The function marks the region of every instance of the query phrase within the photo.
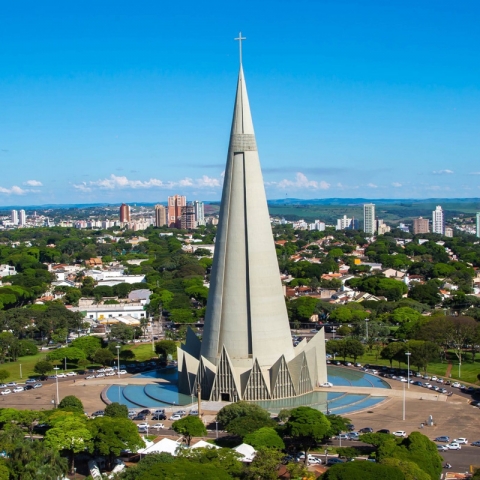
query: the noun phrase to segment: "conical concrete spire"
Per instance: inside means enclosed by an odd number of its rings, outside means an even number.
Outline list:
[[[240,67],[235,103],[216,243],[202,344],[201,355],[216,365],[224,346],[232,363],[239,367],[251,368],[256,357],[260,367],[272,366],[282,354],[288,363],[294,356],[293,349],[269,215],[245,81],[242,67]]]

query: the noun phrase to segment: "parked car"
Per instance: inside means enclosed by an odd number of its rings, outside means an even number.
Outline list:
[[[105,376],[114,376],[117,374],[113,371],[105,373]]]
[[[350,440],[359,440],[359,436],[358,432],[350,432],[348,435]]]
[[[24,382],[27,384],[33,384],[37,382],[38,380],[33,378],[32,379],[28,379]]]
[[[381,429],[377,431],[377,433],[390,434],[390,430],[386,429]]]
[[[142,421],[146,420],[147,416],[144,414],[139,413],[139,414],[136,415],[133,419],[133,420],[138,421]]]
[[[167,418],[168,417],[164,414],[166,413],[154,413],[151,418],[153,420],[166,420]]]
[[[440,437],[436,437],[434,441],[437,442],[443,442],[448,443],[450,441],[450,437],[448,436],[438,436]]]
[[[16,386],[13,390],[13,393],[19,393],[24,391],[24,388],[20,386],[17,387]]]
[[[86,379],[93,379],[96,377],[93,375],[89,375],[84,378]]]
[[[404,431],[396,431],[392,433],[394,434],[393,435],[397,437],[406,437],[406,432]]]
[[[100,410],[93,412],[91,416],[94,417],[104,416],[104,410]]]
[[[5,388],[8,386],[5,384],[0,384],[0,388]]]
[[[17,386],[16,382],[9,382],[8,384],[7,382],[7,387],[13,387]]]
[[[10,389],[4,389],[6,390],[2,390],[0,393],[2,395],[7,395],[11,393],[12,393]]]
[[[22,389],[25,391],[27,391],[32,389],[35,387],[32,385],[27,385]]]
[[[166,428],[165,427],[163,423],[157,423],[152,426],[152,428],[153,428],[157,430],[162,429]]]
[[[179,420],[183,417],[182,416],[177,414],[173,414],[170,418],[170,420],[174,421]]]
[[[117,372],[121,375],[127,374],[127,371],[123,369],[121,370],[120,370]]]
[[[334,458],[336,457],[328,459],[326,465],[328,466],[332,466],[340,463],[344,463],[344,461],[338,458]]]
[[[461,445],[457,443],[453,443],[447,444],[447,448],[450,450],[459,450],[461,449]]]
[[[152,412],[148,409],[144,409],[138,412],[140,414],[148,415]]]
[[[35,389],[40,388],[44,385],[41,383],[37,383],[33,385],[34,390]]]
[[[154,411],[153,414],[164,414],[165,412],[165,410],[163,409],[158,409]]]
[[[460,388],[461,386],[462,385],[458,382],[455,382],[450,385],[455,388]]]
[[[361,429],[360,428],[359,433],[373,433],[373,429],[370,427],[365,427]]]
[[[349,440],[350,438],[349,434],[339,434],[339,435],[334,438],[336,438],[340,440]]]
[[[330,382],[325,382],[321,384],[318,386],[328,388],[333,387],[333,384]]]
[[[95,378],[98,378],[105,377],[105,374],[103,373],[99,373],[95,375]]]
[[[435,445],[437,446],[437,450],[440,451],[447,451],[448,449],[449,448],[445,445]]]
[[[346,427],[349,432],[353,432],[355,430],[355,426],[352,424],[347,424]]]
[[[79,375],[75,372],[71,371],[72,372],[69,372],[65,375],[70,376],[75,376]]]
[[[64,373],[60,373],[55,376],[58,378],[65,378],[68,376]]]
[[[475,446],[480,447],[480,439],[479,441],[475,441],[470,444],[473,446]]]
[[[457,443],[462,445],[466,445],[468,444],[468,440],[464,437],[460,437],[453,440],[452,443]]]
[[[147,422],[141,423],[136,426],[140,429],[144,428],[148,428],[149,426],[150,425]]]

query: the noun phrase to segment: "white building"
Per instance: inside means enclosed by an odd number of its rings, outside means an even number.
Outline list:
[[[374,236],[375,233],[375,204],[364,204],[364,232]]]
[[[476,236],[479,237],[480,237],[480,212],[477,212],[476,215]]]
[[[147,315],[142,304],[138,303],[139,304],[125,304],[103,305],[96,305],[73,307],[70,308],[71,311],[76,312],[80,311],[85,313],[85,320],[90,321],[99,321],[111,318],[118,318],[123,316],[130,317],[137,319],[146,318]]]
[[[0,277],[15,275],[16,275],[16,267],[4,264],[2,265],[0,265]]]
[[[453,237],[453,228],[449,227],[445,227],[445,236],[448,237]]]
[[[26,214],[25,210],[21,209],[19,212],[19,224],[20,226],[24,226],[26,223]]]
[[[325,231],[326,223],[319,220],[315,220],[315,222],[309,224],[309,230]]]
[[[199,225],[205,225],[204,208],[204,203],[197,200],[196,199],[193,203],[195,214],[195,220],[198,226]]]
[[[355,229],[357,228],[357,221],[353,218],[348,218],[345,214],[342,218],[338,219],[337,218],[336,230],[340,230]]]
[[[16,210],[11,210],[11,221],[13,225],[18,225],[19,221],[18,216],[18,211]]]
[[[441,206],[437,206],[435,210],[432,213],[432,233],[435,233],[443,235],[445,234],[444,215],[443,211]]]

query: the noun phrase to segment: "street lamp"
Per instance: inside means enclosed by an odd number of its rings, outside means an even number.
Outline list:
[[[368,345],[368,325],[369,319],[367,319],[369,318],[365,319],[366,327],[366,342]]]
[[[215,421],[216,427],[216,439],[218,439],[218,421]]]
[[[406,396],[405,383],[403,383],[403,413],[402,418],[404,422],[405,420],[405,408]]]
[[[19,365],[20,369],[20,379],[24,378],[22,376],[22,365],[21,364]]]
[[[117,373],[119,380],[120,378],[120,364],[119,355],[121,346],[120,345],[116,345],[117,353]]]
[[[411,352],[406,352],[405,354],[407,357],[407,387],[409,390],[410,380],[410,360]]]
[[[59,395],[58,378],[58,373],[59,367],[54,367],[54,369],[56,372],[55,379],[56,377],[56,408],[58,408],[59,400]]]

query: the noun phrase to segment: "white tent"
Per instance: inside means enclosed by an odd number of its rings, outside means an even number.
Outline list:
[[[244,443],[232,449],[241,455],[240,461],[248,463],[252,462],[256,454],[256,450],[251,446],[247,444]]]
[[[141,455],[145,454],[158,453],[169,453],[174,456],[175,456],[178,448],[182,446],[182,443],[167,438],[163,438],[163,439],[156,443],[151,444],[146,447],[137,451]]]
[[[200,440],[200,441],[196,443],[190,447],[191,449],[200,448],[213,448],[218,449],[221,447],[217,447],[219,446],[207,442],[203,440]]]

